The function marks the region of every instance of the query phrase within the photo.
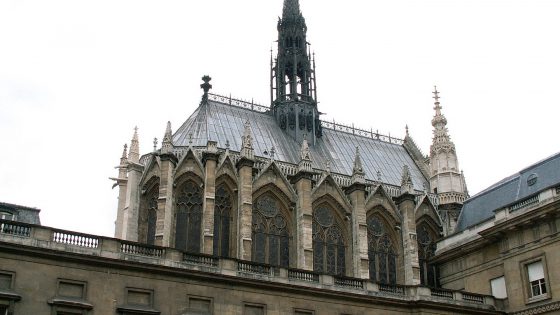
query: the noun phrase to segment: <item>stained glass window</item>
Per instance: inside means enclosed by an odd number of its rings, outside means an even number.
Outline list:
[[[420,270],[420,276],[421,284],[432,287],[435,287],[437,284],[436,274],[436,270],[434,265],[430,264],[430,258],[434,255],[436,246],[434,234],[430,228],[428,227],[426,223],[423,223],[417,227],[418,250]]]
[[[214,230],[213,251],[214,255],[228,257],[230,253],[230,224],[232,220],[232,198],[229,192],[224,185],[220,185],[216,190],[214,213]]]
[[[396,264],[397,256],[394,245],[388,233],[389,229],[382,219],[376,215],[373,215],[367,218],[368,244],[369,272],[371,280],[387,284],[396,284]]]
[[[346,246],[342,230],[339,225],[335,222],[335,217],[331,208],[323,206],[314,210],[313,215],[313,223],[312,227],[313,241],[313,267],[316,272],[338,275],[345,275],[345,254]]]
[[[290,235],[287,220],[280,210],[277,200],[268,195],[258,198],[253,207],[252,224],[253,248],[253,260],[257,262],[269,264],[284,267],[289,267],[289,251]]]
[[[176,229],[176,233],[175,244],[176,248],[196,253],[200,252],[201,223],[202,219],[202,189],[195,183],[191,181],[187,181],[181,188],[178,195],[177,202]]]

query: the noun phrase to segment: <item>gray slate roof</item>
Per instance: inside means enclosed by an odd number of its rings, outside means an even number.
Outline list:
[[[10,203],[0,202],[0,212],[6,212],[10,213],[16,217],[16,221],[25,223],[34,224],[40,225],[40,209],[28,207]]]
[[[225,148],[228,140],[232,151],[240,151],[245,122],[249,121],[251,125],[255,155],[265,157],[264,152],[275,147],[275,160],[296,164],[300,161],[300,144],[285,134],[277,124],[274,117],[260,107],[261,111],[247,109],[213,100],[209,100],[207,104],[201,105],[173,135],[173,145],[178,146],[188,146],[192,140],[192,146],[206,146],[208,140],[218,141],[218,148]],[[335,130],[323,128],[323,137],[319,139],[315,146],[310,145],[313,167],[317,169],[325,169],[328,160],[332,172],[351,176],[356,147],[360,148],[363,166],[367,179],[377,179],[377,170],[381,171],[383,183],[400,186],[403,165],[407,165],[410,170],[415,190],[423,190],[426,180],[417,166],[406,150],[402,145]]]
[[[528,167],[513,175],[506,178],[467,200],[464,204],[458,220],[457,231],[462,231],[469,227],[490,219],[494,216],[494,211],[513,204],[528,198],[548,188],[560,185],[560,153],[556,154]],[[529,186],[527,180],[532,174],[538,175],[535,185]]]

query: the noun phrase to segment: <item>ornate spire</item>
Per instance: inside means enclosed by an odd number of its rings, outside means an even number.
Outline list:
[[[407,165],[403,165],[403,172],[401,182],[401,186],[400,191],[401,195],[406,194],[414,194],[413,184],[412,181],[409,169]]]
[[[353,168],[352,179],[352,183],[365,183],[365,173],[363,169],[359,147],[356,147],[356,151]]]
[[[125,165],[127,162],[127,151],[128,145],[125,143],[123,147],[123,152],[121,157],[120,162],[121,165]]]
[[[133,139],[132,137],[131,144],[128,159],[131,162],[135,163],[139,163],[139,149],[138,132],[138,127],[135,127],[134,130]]]
[[[253,141],[250,123],[249,121],[246,121],[244,128],[244,133],[242,137],[242,141],[241,156],[248,159],[253,159],[254,157],[254,151],[252,143]]]
[[[299,4],[299,0],[285,0],[284,2],[282,15],[282,19],[298,17],[302,16],[301,15],[301,13]]]
[[[173,148],[172,139],[172,132],[171,125],[170,121],[168,121],[162,143],[162,153],[171,153]]]
[[[440,148],[444,148],[451,151],[454,151],[455,147],[448,134],[448,130],[446,126],[447,125],[447,121],[444,115],[442,114],[441,109],[439,93],[436,86],[434,86],[434,92],[431,92],[434,94],[435,106],[434,105],[435,114],[432,120],[432,125],[434,128],[433,135],[434,133],[432,148],[431,146],[431,151],[436,150],[436,152]]]

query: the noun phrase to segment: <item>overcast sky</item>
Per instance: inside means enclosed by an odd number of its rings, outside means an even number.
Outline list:
[[[116,175],[123,144],[130,141],[134,126],[138,124],[142,154],[151,152],[154,137],[161,139],[169,119],[175,131],[197,107],[202,93],[199,87],[203,74],[212,76],[213,92],[250,100],[269,105],[270,49],[275,45],[277,16],[281,14],[283,0],[128,1],[110,0],[1,0],[0,5],[0,201],[41,208],[42,223],[48,226],[112,236],[116,217],[117,191],[108,178]],[[301,0],[301,8],[308,24],[308,40],[316,54],[319,110],[327,114],[323,118],[374,130],[402,138],[408,123],[411,135],[424,152],[428,153],[432,138],[433,86],[438,86],[451,137],[455,144],[471,195],[537,161],[559,151],[558,127],[560,72],[560,0],[516,0]]]

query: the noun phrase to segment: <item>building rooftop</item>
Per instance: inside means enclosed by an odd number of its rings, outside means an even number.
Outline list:
[[[559,152],[524,169],[502,180],[465,201],[464,205],[458,219],[457,232],[459,232],[494,217],[494,212],[498,209],[518,203],[530,198],[535,195],[544,190],[551,187],[560,185],[560,152]]]
[[[185,147],[189,146],[198,147],[206,146],[207,142],[211,140],[218,142],[218,147],[224,149],[228,146],[231,151],[240,151],[244,125],[249,120],[253,137],[253,144],[256,156],[267,157],[274,151],[274,160],[295,164],[299,162],[301,144],[292,139],[282,131],[269,111],[268,107],[254,104],[212,94],[209,94],[209,99],[207,103],[202,103],[173,135],[173,144],[177,147]],[[314,145],[310,145],[311,157],[313,164],[313,168],[323,170],[329,167],[332,172],[347,175],[351,175],[357,147],[359,147],[366,178],[373,181],[379,181],[391,185],[400,186],[403,165],[407,165],[410,170],[414,187],[417,191],[422,191],[427,184],[426,179],[403,145],[403,140],[356,128],[331,122],[320,121],[323,128],[323,135]]]

